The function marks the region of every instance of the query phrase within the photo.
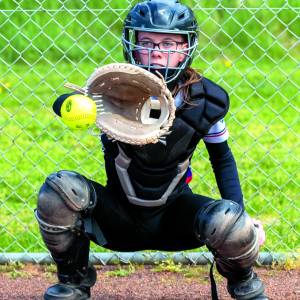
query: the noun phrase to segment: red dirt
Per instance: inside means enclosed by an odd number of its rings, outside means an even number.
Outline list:
[[[158,299],[170,300],[181,299],[210,299],[210,286],[208,278],[208,268],[197,266],[187,268],[183,267],[179,273],[167,271],[163,271],[157,272],[158,267],[142,266],[131,267],[124,266],[120,267],[112,266],[97,266],[98,280],[92,291],[92,299],[119,300],[128,299],[132,300],[145,299],[153,300]],[[33,265],[27,265],[20,269],[11,271],[3,269],[0,274],[0,300],[27,299],[43,299],[43,294],[46,288],[55,282],[55,276],[45,266]],[[278,299],[292,300],[300,299],[300,269],[287,271],[270,268],[256,268],[256,271],[264,282],[266,287],[266,293],[271,300]],[[231,299],[226,290],[226,281],[218,275],[215,275],[218,286],[218,291],[220,300],[227,300]]]

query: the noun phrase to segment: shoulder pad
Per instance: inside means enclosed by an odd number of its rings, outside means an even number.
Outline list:
[[[195,83],[191,85],[190,89],[190,93],[192,105],[185,109],[180,116],[183,120],[190,124],[198,132],[202,134],[206,134],[209,130],[211,126],[224,117],[228,111],[229,107],[229,97],[226,91],[221,87],[207,78],[203,77],[200,82]]]

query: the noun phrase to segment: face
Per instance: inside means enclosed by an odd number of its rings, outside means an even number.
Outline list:
[[[185,53],[173,52],[171,50],[183,51],[182,50],[188,47],[187,43],[184,40],[183,36],[179,34],[164,33],[144,32],[138,32],[137,37],[137,45],[147,48],[153,48],[153,50],[139,50],[135,51],[135,58],[143,65],[147,65],[156,66],[159,68],[167,66],[173,68],[178,66],[186,57]],[[169,50],[171,51],[159,51],[163,49]]]

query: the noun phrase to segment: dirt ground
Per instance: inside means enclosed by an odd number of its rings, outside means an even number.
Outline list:
[[[92,299],[128,299],[132,300],[145,299],[153,300],[158,299],[170,300],[177,299],[210,299],[210,286],[208,274],[208,267],[198,266],[180,266],[172,264],[160,265],[154,266],[97,266],[98,281],[92,290]],[[0,267],[0,299],[3,300],[43,299],[43,294],[46,288],[56,281],[54,265],[46,265],[42,266],[38,265],[10,265]],[[266,293],[270,299],[283,299],[287,300],[296,299],[300,299],[300,269],[288,270],[281,270],[273,267],[263,268],[259,267],[256,271],[265,283],[266,289]],[[225,300],[231,299],[228,295],[226,289],[226,281],[219,275],[215,273],[216,280],[218,287],[219,298]]]

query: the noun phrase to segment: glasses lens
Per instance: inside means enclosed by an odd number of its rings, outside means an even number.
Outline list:
[[[176,50],[177,44],[176,42],[172,41],[166,41],[159,43],[159,48],[162,50]]]
[[[147,49],[153,49],[154,45],[151,41],[138,41],[137,46],[140,46],[136,49],[141,53],[144,54],[148,54],[149,50]]]
[[[137,49],[140,53],[144,54],[148,54],[148,53],[151,49],[155,49],[158,45],[159,50],[177,50],[177,44],[181,43],[182,42],[170,41],[164,41],[156,44],[151,41],[138,41],[137,44]]]
[[[139,46],[147,48],[153,48],[154,45],[153,42],[149,41],[139,41],[138,44]]]

